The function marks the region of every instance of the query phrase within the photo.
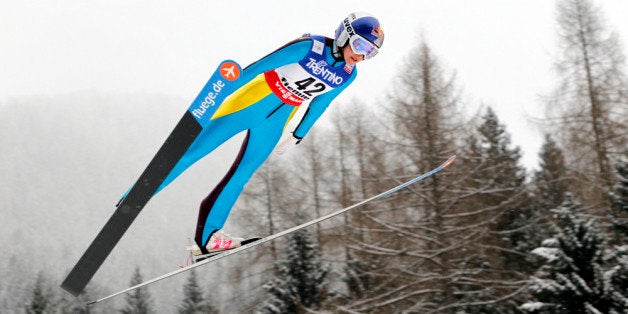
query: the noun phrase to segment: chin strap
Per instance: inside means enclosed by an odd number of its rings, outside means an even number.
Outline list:
[[[336,61],[344,61],[344,59],[341,48],[340,50],[336,43],[336,41],[334,41],[332,51],[332,55]]]

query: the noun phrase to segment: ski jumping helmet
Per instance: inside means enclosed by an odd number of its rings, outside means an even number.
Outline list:
[[[340,24],[335,33],[335,39],[337,47],[342,48],[349,44],[352,50],[358,54],[363,54],[365,59],[369,59],[373,57],[377,54],[383,43],[384,37],[384,33],[377,18],[367,13],[361,12],[355,12],[348,15]]]

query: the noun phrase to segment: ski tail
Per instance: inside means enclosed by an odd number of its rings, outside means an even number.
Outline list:
[[[161,184],[170,171],[202,129],[190,114],[186,113],[130,191],[120,204],[77,263],[60,286],[77,297],[92,278],[143,208]]]

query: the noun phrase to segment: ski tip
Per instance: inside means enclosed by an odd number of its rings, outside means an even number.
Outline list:
[[[453,163],[456,158],[456,155],[454,155],[452,156],[440,166],[441,169],[446,167]]]

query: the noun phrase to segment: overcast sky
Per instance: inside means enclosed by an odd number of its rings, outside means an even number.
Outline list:
[[[403,70],[403,61],[423,36],[447,70],[457,72],[457,81],[472,109],[481,104],[493,106],[511,134],[514,143],[523,149],[525,166],[535,166],[542,136],[526,121],[526,116],[543,114],[539,95],[548,92],[553,85],[552,62],[556,53],[555,2],[548,0],[487,0],[329,1],[233,1],[187,0],[182,1],[140,0],[77,1],[73,0],[5,0],[0,3],[0,104],[11,98],[26,95],[54,95],[87,90],[111,92],[157,92],[193,99],[218,63],[224,59],[233,59],[245,66],[305,32],[330,36],[343,18],[351,11],[368,11],[380,19],[386,36],[383,48],[376,58],[360,64],[360,77],[338,100],[347,101],[355,97],[370,105],[378,105],[394,83],[393,76]],[[628,0],[606,0],[600,2],[609,27],[619,32],[626,52],[628,25]]]

